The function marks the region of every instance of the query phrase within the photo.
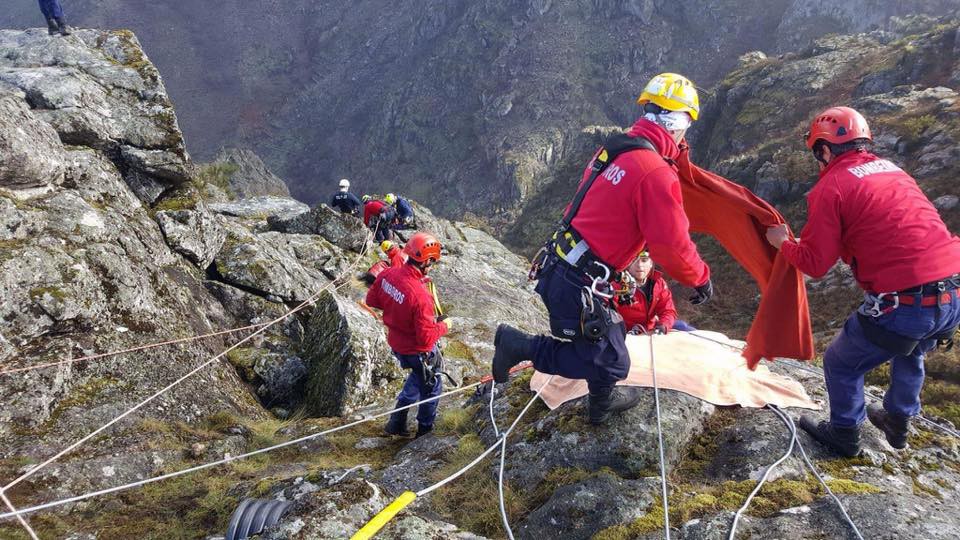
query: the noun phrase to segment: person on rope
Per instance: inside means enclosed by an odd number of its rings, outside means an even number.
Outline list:
[[[672,329],[689,331],[694,328],[678,319],[671,292],[661,272],[654,270],[654,265],[648,251],[642,250],[627,268],[623,279],[613,284],[618,293],[613,297],[617,311],[623,319],[628,332],[632,334],[646,334],[650,333],[665,334]]]
[[[625,343],[626,328],[611,304],[613,293],[609,282],[628,266],[645,245],[654,250],[665,271],[683,284],[694,287],[697,292],[691,300],[695,305],[707,301],[713,293],[708,266],[702,261],[689,235],[677,171],[672,161],[680,155],[679,145],[688,127],[698,118],[699,104],[696,88],[686,77],[666,72],[651,79],[638,99],[644,111],[628,133],[611,136],[588,164],[573,202],[569,205],[557,231],[535,258],[529,278],[538,280],[536,289],[549,311],[552,336],[533,336],[503,323],[497,327],[492,372],[497,383],[507,382],[510,367],[530,358],[538,371],[589,382],[589,420],[593,425],[605,422],[611,413],[628,409],[639,403],[639,393],[625,386],[615,391],[615,383],[627,376],[631,362]]]
[[[48,24],[48,32],[51,37],[58,33],[63,36],[71,35],[71,31],[65,21],[64,13],[59,0],[39,0],[39,7]]]
[[[397,213],[393,228],[397,230],[415,228],[415,215],[411,204],[404,197],[399,197],[392,193],[389,193],[383,198],[386,203],[394,207]]]
[[[438,345],[439,339],[450,331],[451,323],[440,315],[435,290],[428,275],[434,264],[440,260],[442,245],[431,233],[416,232],[402,249],[409,259],[404,265],[383,270],[366,294],[366,305],[383,310],[383,321],[387,328],[387,340],[402,368],[411,370],[397,399],[397,408],[440,395],[442,391],[441,377],[443,360]],[[432,431],[438,405],[438,400],[419,405],[417,415],[418,428],[416,438]],[[407,410],[392,413],[385,429],[389,435],[409,436],[407,429]]]
[[[371,198],[367,200],[368,196],[364,196],[365,198],[363,214],[363,220],[365,225],[375,232],[375,241],[380,242],[393,239],[393,234],[390,226],[396,218],[396,210],[384,201]]]
[[[344,178],[339,181],[339,191],[332,196],[330,204],[331,207],[338,210],[342,213],[353,215],[358,215],[361,205],[361,201],[353,194],[349,192],[350,184],[348,179]]]
[[[920,413],[920,393],[924,378],[924,355],[939,344],[951,342],[960,320],[957,289],[960,284],[960,238],[952,234],[914,179],[894,163],[871,153],[872,135],[865,117],[849,107],[832,107],[815,116],[804,142],[820,165],[819,180],[808,195],[808,218],[799,240],[790,238],[786,224],[767,229],[767,239],[792,265],[813,278],[823,277],[839,259],[849,264],[860,287],[865,291],[865,301],[849,318],[824,355],[824,372],[830,405],[830,420],[818,423],[808,415],[800,418],[800,428],[845,457],[859,454],[861,425],[867,419],[882,431],[893,448],[905,448],[910,419]],[[864,373],[890,361],[890,384],[881,406],[864,407]]]

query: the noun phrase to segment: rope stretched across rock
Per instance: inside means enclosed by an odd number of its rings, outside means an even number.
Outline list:
[[[21,475],[1,488],[0,492],[5,492],[38,472],[80,446],[94,437],[188,379],[241,345],[267,330],[267,329],[315,303],[323,293],[336,283],[336,279],[323,287],[315,294],[294,308],[277,318],[269,322],[228,348],[199,365],[189,372],[124,412],[108,422]],[[343,277],[355,269],[364,258],[369,242],[354,261],[338,279]]]

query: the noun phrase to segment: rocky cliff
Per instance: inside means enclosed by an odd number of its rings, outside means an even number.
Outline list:
[[[198,465],[318,432],[390,407],[403,375],[388,354],[381,325],[360,303],[365,289],[356,274],[378,259],[358,220],[272,193],[242,198],[232,183],[234,165],[193,166],[159,74],[131,33],[85,30],[63,40],[35,31],[0,31],[0,393],[6,404],[0,424],[0,477],[6,483],[227,348],[252,331],[87,361],[79,357],[274,320],[305,300],[313,306],[278,323],[7,493],[21,507]],[[436,483],[469,462],[495,440],[486,401],[462,395],[444,399],[435,434],[415,440],[384,437],[380,422],[370,422],[217,468],[28,516],[42,538],[218,538],[241,499],[256,497],[292,501],[291,511],[262,538],[346,538],[397,494]],[[919,175],[951,224],[956,116],[957,26],[947,24],[914,35],[913,30],[823,39],[802,52],[775,58],[750,55],[716,87],[696,142],[699,160],[751,186],[769,185],[791,219],[802,220],[794,184],[808,179],[790,143],[802,128],[800,108],[815,109],[811,85],[822,85],[877,116],[881,148],[908,166],[930,171]],[[585,424],[580,400],[551,412],[536,402],[507,445],[506,510],[519,538],[659,538],[663,525],[652,391],[646,390],[641,405],[598,429]],[[714,407],[666,390],[661,395],[673,537],[691,539],[725,538],[733,516],[762,473],[788,446],[788,432],[771,411]],[[918,423],[906,451],[893,451],[874,428],[866,428],[863,457],[836,460],[804,435],[799,438],[866,538],[955,538],[960,470],[958,440]],[[544,309],[525,281],[525,262],[479,228],[444,220],[418,205],[418,223],[438,234],[447,249],[434,277],[456,330],[442,342],[455,383],[468,383],[487,370],[496,323],[511,322],[534,332],[546,328]],[[497,506],[496,468],[487,461],[403,512],[380,536],[397,539],[504,538]],[[852,533],[825,492],[794,456],[777,469],[740,526],[743,537],[848,538]],[[547,173],[554,179],[524,216],[531,231],[548,228],[573,186],[565,185],[609,127],[580,131]],[[693,316],[697,322],[735,332],[752,312],[740,273],[706,242],[706,256],[723,278],[718,299]],[[956,358],[942,355],[930,360],[925,413],[946,426],[957,416]],[[813,285],[818,330],[829,333],[846,310],[849,276],[841,268]],[[492,411],[501,424],[516,417],[530,398],[525,373],[499,391]],[[824,400],[822,378],[783,361],[772,369],[798,378],[814,398]],[[27,537],[13,521],[0,524],[3,538]],[[516,241],[529,247],[540,239],[532,232]]]
[[[134,0],[74,0],[67,5],[69,18],[84,27],[131,28],[145,41],[166,77],[184,124],[190,150],[208,160],[220,146],[248,145],[289,182],[296,197],[312,203],[327,197],[340,177],[351,177],[357,190],[371,192],[401,191],[445,215],[463,216],[464,210],[491,217],[533,198],[544,185],[543,178],[555,164],[576,149],[576,136],[585,124],[622,125],[633,119],[633,99],[650,76],[667,68],[688,74],[704,88],[720,80],[742,54],[756,49],[774,55],[802,48],[820,36],[889,27],[890,16],[918,13],[941,15],[960,10],[958,0],[860,0],[843,2],[799,0],[702,1],[620,0],[405,1],[322,5],[305,0],[214,3]],[[17,1],[0,14],[0,27],[29,27],[43,24],[34,4]]]

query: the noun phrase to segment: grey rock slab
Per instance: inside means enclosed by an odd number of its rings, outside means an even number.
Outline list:
[[[225,203],[210,203],[209,208],[214,212],[230,216],[254,219],[261,219],[265,220],[272,216],[284,218],[295,216],[309,210],[309,206],[293,199],[279,197],[263,196]]]
[[[156,213],[156,219],[167,243],[172,249],[183,255],[200,269],[206,269],[212,262],[226,240],[227,233],[210,213],[202,210],[182,210],[178,211],[161,211]]]
[[[266,295],[272,295],[283,301],[303,301],[315,295],[320,289],[342,273],[349,264],[341,257],[337,248],[320,237],[308,235],[292,235],[275,232],[252,234],[231,224],[227,239],[214,261],[218,272],[223,281],[250,290],[259,291]]]
[[[589,540],[596,533],[606,528],[623,523],[629,523],[645,515],[654,499],[654,494],[659,494],[660,482],[655,479],[626,480],[607,473],[601,473],[580,483],[564,486],[554,491],[549,500],[528,515],[516,528],[517,538],[530,540],[553,537],[575,540]]]
[[[353,300],[325,291],[316,303],[307,328],[302,357],[307,364],[309,373],[306,392],[305,406],[309,413],[320,416],[343,415],[369,404],[381,402],[393,397],[399,381],[403,375],[387,343],[383,326]]]
[[[636,407],[613,416],[606,425],[598,427],[589,426],[585,416],[585,399],[569,402],[541,417],[526,429],[522,440],[514,445],[510,462],[518,465],[511,466],[508,473],[511,480],[533,488],[552,470],[559,467],[573,467],[595,472],[604,466],[625,477],[650,476],[659,475],[659,460],[656,419],[652,389],[641,388],[641,402]],[[668,390],[661,390],[660,399],[666,469],[668,474],[683,456],[687,443],[702,431],[704,421],[713,413],[713,406],[685,394]]]
[[[267,219],[271,229],[279,232],[299,234],[316,234],[322,236],[336,246],[359,253],[366,246],[370,232],[359,218],[344,214],[329,207],[323,203],[308,211],[292,216],[272,216]]]
[[[66,167],[64,149],[55,131],[31,112],[29,106],[21,98],[8,94],[0,94],[0,187],[17,189],[51,185],[62,181]]]
[[[943,211],[947,211],[952,210],[957,207],[960,202],[960,197],[953,195],[946,195],[939,197],[933,201],[934,206],[939,210]]]
[[[229,188],[237,198],[247,198],[263,196],[290,197],[290,192],[285,182],[268,169],[259,156],[251,150],[234,148],[224,148],[216,155],[215,162],[229,164],[236,169],[230,173],[228,180]]]

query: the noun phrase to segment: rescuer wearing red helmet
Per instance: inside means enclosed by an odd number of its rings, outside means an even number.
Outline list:
[[[444,322],[432,282],[427,275],[435,263],[440,260],[442,245],[432,233],[418,232],[410,238],[403,250],[408,259],[404,265],[387,269],[380,273],[367,293],[366,302],[369,306],[383,310],[383,321],[388,330],[387,341],[402,367],[411,371],[397,399],[397,408],[440,395],[442,391],[442,357],[436,343],[450,330],[450,320]],[[418,427],[416,437],[431,432],[435,420],[438,400],[420,404],[417,415]],[[386,433],[393,435],[407,436],[407,409],[392,414],[386,426]]]
[[[800,426],[814,437],[843,455],[854,456],[860,452],[860,426],[867,418],[883,432],[893,448],[905,448],[910,417],[920,414],[920,393],[924,378],[924,356],[939,343],[950,343],[960,321],[957,289],[960,284],[960,239],[951,234],[914,179],[896,165],[869,152],[873,136],[863,115],[848,107],[833,107],[815,116],[804,142],[821,164],[819,180],[808,196],[808,219],[799,240],[791,239],[785,225],[768,228],[767,239],[794,266],[811,277],[820,278],[840,259],[849,264],[858,283],[865,290],[865,301],[849,318],[824,355],[824,371],[830,404],[830,421],[817,422],[810,417],[801,417]],[[865,409],[863,386],[865,373],[890,360],[890,385],[881,406],[872,405]]]

